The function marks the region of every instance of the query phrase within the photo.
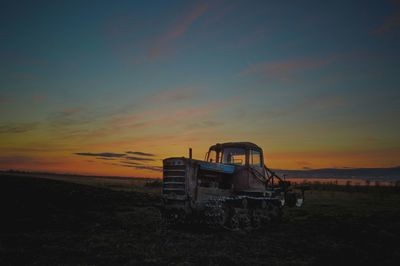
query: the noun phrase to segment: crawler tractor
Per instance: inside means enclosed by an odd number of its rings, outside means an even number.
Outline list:
[[[258,146],[249,142],[233,142],[213,145],[209,149],[204,160],[192,159],[191,148],[189,152],[189,158],[181,157],[168,158],[163,160],[163,171],[162,204],[161,209],[162,219],[165,224],[188,223],[202,223],[212,227],[220,227],[232,230],[238,230],[242,228],[258,228],[266,223],[279,220],[284,206],[293,207],[300,207],[303,202],[304,190],[298,193],[291,187],[289,182],[281,178],[264,164],[263,150]]]

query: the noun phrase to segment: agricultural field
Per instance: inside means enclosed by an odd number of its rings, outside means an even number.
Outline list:
[[[314,186],[306,195],[305,205],[299,209],[286,209],[281,222],[259,230],[233,232],[221,230],[213,230],[198,226],[184,226],[169,228],[161,226],[157,205],[161,200],[156,180],[139,180],[69,176],[36,176],[2,173],[0,177],[0,199],[2,225],[0,231],[0,265],[30,264],[63,265],[112,265],[116,264],[163,265],[396,265],[400,259],[400,194],[397,190],[385,187],[365,189],[339,186],[333,187]]]

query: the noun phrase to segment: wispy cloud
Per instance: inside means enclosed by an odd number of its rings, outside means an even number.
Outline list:
[[[47,123],[50,127],[50,129],[55,131],[56,137],[70,140],[83,141],[96,139],[115,133],[114,129],[107,126],[106,121],[115,114],[107,108],[94,108],[90,109],[84,108],[69,108],[50,113],[47,119]]]
[[[117,130],[109,126],[108,122],[120,113],[124,113],[127,111],[109,106],[102,106],[94,108],[83,107],[75,107],[62,109],[58,111],[49,113],[47,119],[47,123],[50,129],[56,134],[58,139],[65,139],[71,141],[71,140],[84,142],[89,140],[93,141],[111,135],[117,134]]]
[[[20,147],[4,147],[3,146],[2,151],[7,152],[12,154],[15,153],[19,154],[20,153],[25,153],[23,154],[32,153],[39,153],[43,154],[46,153],[50,153],[54,151],[55,146],[51,145],[47,145],[42,143],[29,143],[32,145]],[[68,152],[69,151],[73,151],[73,149],[65,147],[61,145],[64,151]]]
[[[64,115],[68,115],[73,114],[80,113],[84,110],[80,108],[68,108],[70,109],[65,109],[60,111],[59,113]]]
[[[172,48],[170,47],[172,42],[185,34],[196,20],[200,18],[208,9],[208,5],[204,2],[200,2],[187,13],[164,34],[156,39],[153,46],[147,51],[147,55],[150,59],[154,59],[167,54],[171,52]]]
[[[48,119],[50,124],[54,127],[58,127],[75,125],[79,125],[88,123],[93,121],[93,118],[91,114],[87,112],[83,112],[83,109],[77,108],[71,108],[69,109],[65,109],[50,114]]]
[[[142,152],[136,151],[129,151],[125,152],[128,154],[132,154],[144,156],[149,156],[151,157],[156,156],[154,154]]]
[[[153,104],[158,103],[156,104],[163,103],[173,103],[186,101],[194,99],[198,94],[196,89],[188,87],[183,87],[179,88],[168,90],[161,91],[153,94],[149,97],[148,97],[146,101]]]
[[[212,1],[210,4],[210,9],[209,7],[210,10],[212,5],[213,12],[208,16],[205,19],[204,27],[211,28],[209,27],[214,27],[218,24],[223,22],[224,19],[234,11],[240,7],[241,2],[239,1]]]
[[[10,123],[0,124],[0,134],[15,133],[22,133],[30,131],[34,129],[38,126],[38,123],[36,123],[32,122],[34,123]]]
[[[41,103],[45,101],[46,101],[47,97],[43,95],[35,95],[33,96],[32,97],[32,101],[35,103]]]
[[[342,106],[346,104],[346,99],[339,95],[325,95],[323,96],[303,98],[294,104],[290,106],[280,107],[278,109],[263,111],[262,115],[270,118],[287,117],[285,116],[298,115],[312,110],[315,111],[320,111],[328,109],[336,108]]]
[[[14,98],[4,96],[0,96],[0,105],[5,104],[15,103],[17,104],[22,102],[33,103],[44,103],[47,99],[47,97],[43,95],[32,95],[34,96],[29,96],[25,98],[24,97],[20,98],[16,99],[18,98],[12,99]]]
[[[131,156],[125,156],[124,159],[126,159],[136,161],[153,161],[155,160],[150,158],[146,158]]]
[[[133,162],[121,161],[121,163],[131,165],[142,165],[142,164],[137,162]]]
[[[132,114],[125,114],[113,118],[110,122],[114,129],[122,128],[126,129],[131,128],[145,128],[164,125],[172,126],[181,125],[189,121],[191,122],[195,119],[199,121],[209,121],[215,114],[216,109],[220,112],[226,107],[237,103],[237,97],[231,97],[221,100],[217,100],[182,108],[179,108],[175,110],[168,110],[168,112],[164,112],[161,108],[157,110],[152,109],[139,112]]]
[[[104,157],[108,157],[119,158],[124,157],[127,155],[123,153],[113,153],[109,152],[99,153],[81,152],[78,153],[74,153],[75,155],[86,156]]]
[[[93,152],[82,152],[72,153],[75,155],[95,158],[97,161],[90,160],[92,164],[94,162],[122,167],[127,167],[142,170],[156,171],[160,171],[160,166],[148,165],[149,163],[153,163],[157,160],[152,157],[156,156],[152,153],[150,153],[135,151],[129,151],[124,153],[106,152],[95,153]],[[139,155],[137,156],[131,156],[131,154]]]
[[[199,2],[194,8],[187,13],[183,19],[173,26],[166,36],[167,39],[172,39],[177,38],[181,36],[187,32],[189,28],[193,23],[193,22],[205,13],[208,8],[208,4],[207,4],[203,2]]]
[[[381,34],[393,32],[400,32],[400,12],[397,12],[397,13],[390,16],[386,18],[384,22],[379,27],[374,30],[374,33]]]
[[[261,75],[267,77],[283,79],[289,78],[292,76],[301,72],[313,70],[324,67],[333,62],[333,58],[301,58],[289,59],[270,61],[263,62],[251,65],[240,72],[241,75]]]
[[[135,162],[136,163],[128,162],[129,161],[133,161],[146,162],[155,161],[155,159],[148,157],[154,157],[155,155],[151,153],[129,151],[125,153],[123,153],[103,152],[99,153],[85,152],[81,152],[73,153],[74,155],[85,156],[96,157],[96,159],[102,160],[121,159],[120,163],[121,162],[123,163],[134,164],[140,164]],[[130,154],[133,154],[141,156],[145,156],[146,157],[130,156]]]
[[[384,17],[383,22],[371,32],[374,34],[381,34],[396,33],[400,33],[400,1],[398,0],[393,0],[389,1],[392,6],[391,8],[392,12],[391,14]]]

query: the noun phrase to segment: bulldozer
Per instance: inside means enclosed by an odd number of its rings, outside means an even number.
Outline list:
[[[233,230],[239,230],[247,228],[259,228],[268,223],[280,220],[284,207],[301,207],[304,199],[304,190],[291,186],[290,182],[281,177],[265,165],[263,150],[255,144],[250,142],[230,142],[226,143],[218,143],[210,147],[203,160],[192,159],[192,149],[189,149],[189,157],[171,157],[163,160],[163,176],[161,213],[162,221],[165,225],[188,223],[199,223],[211,227],[218,227]]]

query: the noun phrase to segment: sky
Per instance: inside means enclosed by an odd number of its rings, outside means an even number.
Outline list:
[[[400,1],[251,1],[0,1],[0,169],[9,169],[102,175],[161,177],[162,158],[187,155],[189,146],[193,148],[194,158],[203,159],[209,146],[219,142],[240,141],[254,142],[263,148],[266,165],[274,169],[293,169],[391,167],[400,165]]]

